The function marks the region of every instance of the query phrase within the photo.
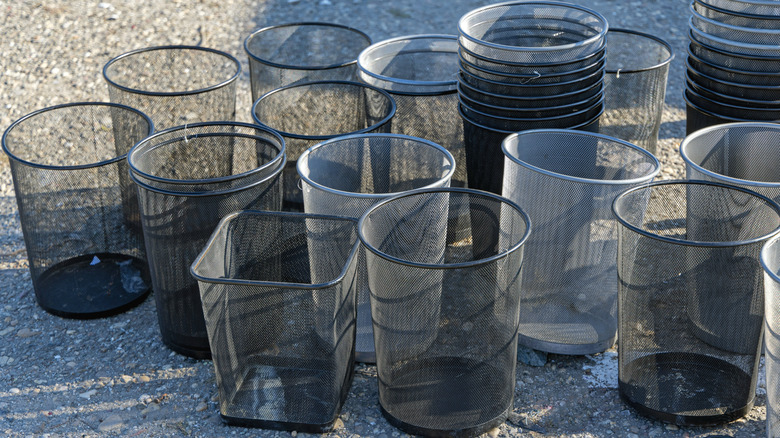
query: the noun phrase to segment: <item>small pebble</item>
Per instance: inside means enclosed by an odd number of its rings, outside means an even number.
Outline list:
[[[12,388],[8,391],[12,394],[20,394],[21,392],[22,391],[18,388]]]
[[[500,433],[500,429],[497,427],[495,428],[494,428],[489,431],[488,430],[488,435],[492,438],[496,438],[498,437]]]
[[[208,405],[204,402],[200,402],[195,408],[196,412],[202,412],[208,409]]]
[[[143,383],[147,383],[151,381],[151,379],[149,376],[143,375],[138,377],[138,381]]]
[[[34,336],[40,335],[42,333],[39,331],[34,331],[27,328],[23,328],[17,332],[16,336],[20,338],[28,338]]]
[[[121,381],[126,384],[131,382],[133,381],[133,377],[128,375],[121,375],[120,378]]]
[[[665,424],[665,429],[671,431],[675,431],[679,430],[679,427],[673,424],[667,424],[666,426]]]
[[[79,397],[89,400],[91,397],[97,393],[97,391],[93,389],[80,394],[79,393]]]

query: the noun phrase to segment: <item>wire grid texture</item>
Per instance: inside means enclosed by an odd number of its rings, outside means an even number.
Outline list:
[[[467,430],[479,434],[504,421],[508,412],[512,408],[522,253],[521,243],[529,226],[523,214],[506,203],[476,192],[451,192],[443,190],[397,197],[373,208],[362,219],[361,240],[372,248],[366,251],[377,360],[380,406],[391,423],[410,433],[450,433]],[[465,210],[469,212],[471,226],[467,238],[455,241],[447,229]],[[468,263],[500,255],[504,255],[482,263]],[[456,263],[467,263],[462,267],[445,267]],[[400,264],[389,257],[404,260]]]
[[[701,425],[728,422],[745,415],[754,402],[758,363],[761,347],[763,316],[763,274],[759,261],[761,246],[780,226],[777,206],[751,192],[728,186],[702,182],[696,183],[682,182],[647,186],[622,195],[616,201],[614,209],[621,222],[619,229],[620,249],[618,256],[619,303],[619,391],[625,401],[645,414],[681,425]]]
[[[311,81],[338,80],[356,81],[356,63],[358,55],[371,44],[370,37],[355,29],[328,23],[292,23],[259,30],[248,37],[245,42],[245,50],[248,54],[252,95],[253,102],[268,92],[284,86]]]
[[[221,415],[231,424],[303,431],[321,432],[331,428],[348,393],[353,371],[356,299],[356,221],[343,218],[329,218],[296,214],[276,214],[245,211],[228,217],[215,232],[209,244],[193,266],[192,272],[200,277],[199,284],[219,390]]]
[[[780,61],[777,57],[765,56],[752,57],[723,51],[709,46],[704,45],[691,38],[690,46],[690,52],[704,61],[709,62],[715,65],[746,71],[775,73],[780,70]]]
[[[780,29],[780,16],[773,19],[770,17],[760,17],[730,12],[725,10],[711,7],[706,4],[706,1],[696,0],[692,5],[693,9],[703,17],[728,25],[758,29]]]
[[[760,45],[776,45],[778,38],[780,38],[780,30],[773,29],[738,26],[723,23],[717,20],[708,18],[701,15],[696,9],[692,3],[690,7],[691,17],[691,25],[702,32],[711,36],[735,42]]]
[[[255,121],[280,132],[285,139],[287,160],[283,175],[285,209],[303,210],[303,199],[296,167],[298,157],[311,146],[328,139],[355,133],[385,133],[390,131],[392,118],[395,113],[396,107],[393,98],[384,91],[370,86],[352,82],[323,81],[295,85],[275,90],[255,102],[253,110],[253,117]]]
[[[104,104],[70,104],[41,110],[11,126],[3,138],[3,148],[10,156],[10,165],[32,281],[38,302],[46,309],[62,315],[75,316],[110,311],[112,306],[133,301],[148,292],[149,280],[134,188],[129,182],[127,163],[123,156],[131,146],[151,133],[152,127],[148,119],[132,109]],[[118,280],[122,281],[117,289],[111,285]],[[106,263],[98,266],[102,257]]]
[[[702,60],[692,54],[688,54],[688,61],[693,68],[703,74],[719,80],[729,82],[746,85],[770,86],[776,86],[780,85],[780,74],[777,72],[772,73],[768,72],[755,72],[731,69],[731,68],[719,66]],[[752,106],[755,104],[746,103],[742,106]]]
[[[671,48],[668,44],[649,35],[627,31],[611,30],[607,33],[607,53],[606,74],[604,78],[605,111],[600,120],[599,132],[631,142],[655,154],[664,105],[669,68],[673,55]]]
[[[623,190],[652,180],[659,170],[658,162],[647,152],[610,137],[559,130],[521,133],[504,141],[505,158],[503,196],[521,205],[533,219],[534,230],[526,244],[519,335],[521,345],[548,352],[563,354],[591,354],[606,350],[614,343],[617,332],[617,286],[616,282],[617,228],[610,209],[613,199]]]
[[[356,135],[333,140],[310,150],[299,161],[299,171],[302,176],[304,207],[307,213],[338,215],[357,219],[376,202],[409,190],[427,187],[449,187],[455,164],[445,151],[417,138],[379,135],[365,136]],[[356,350],[360,361],[375,362],[375,351],[364,254],[361,246],[358,274],[358,310]]]
[[[248,170],[260,168],[270,156],[277,157],[281,152],[281,146],[263,137],[231,135],[229,128],[227,133],[197,136],[194,131],[190,137],[183,137],[178,130],[153,138],[154,142],[133,151],[130,160],[137,169],[161,177],[196,180],[191,185],[164,183],[140,179],[134,168],[133,176],[137,182],[142,223],[155,294],[159,324],[164,343],[177,352],[196,357],[207,357],[210,352],[197,283],[189,274],[189,267],[202,248],[222,217],[235,210],[254,209],[276,211],[281,209],[281,162],[265,173],[257,172],[243,178],[244,185],[235,184],[239,177],[228,179],[214,187],[198,184],[197,180],[245,174]],[[183,155],[197,158],[197,160],[176,160]],[[206,131],[224,129],[205,127]],[[136,155],[144,159],[135,161]],[[170,191],[177,186],[179,191]]]
[[[780,407],[778,403],[780,395],[780,302],[778,295],[780,291],[780,284],[777,280],[780,273],[780,255],[778,243],[778,238],[772,238],[764,247],[762,251],[762,263],[765,270],[764,281],[765,313],[765,325],[764,334],[767,400],[766,406],[767,412],[766,428],[768,437],[775,437],[780,435]]]
[[[746,0],[701,0],[706,5],[722,9],[727,11],[744,14],[758,16],[766,16],[767,18],[780,17],[780,7],[774,1],[760,0],[756,1]]]

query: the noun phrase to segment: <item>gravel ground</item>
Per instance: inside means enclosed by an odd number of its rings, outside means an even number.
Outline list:
[[[0,246],[0,434],[8,436],[290,436],[290,433],[228,427],[220,421],[212,364],[174,354],[160,342],[153,298],[121,316],[89,321],[67,320],[47,314],[35,304],[7,159],[0,158]],[[458,17],[488,2],[473,0],[396,0],[389,2],[374,0],[211,0],[131,1],[0,0],[0,31],[2,35],[0,128],[4,130],[12,121],[36,109],[71,101],[108,101],[107,89],[100,72],[103,65],[112,57],[132,49],[162,44],[200,44],[229,52],[241,60],[245,69],[238,88],[237,119],[249,122],[250,97],[247,65],[242,45],[244,37],[260,26],[297,21],[323,20],[349,24],[364,30],[376,41],[397,35],[427,33],[456,33]],[[755,408],[741,420],[717,428],[679,428],[640,417],[621,402],[616,389],[617,361],[614,349],[603,354],[583,357],[549,355],[545,366],[518,365],[514,412],[509,422],[490,432],[491,436],[533,437],[660,436],[765,436],[765,392],[760,386]],[[605,14],[612,27],[626,27],[659,35],[672,43],[677,56],[672,63],[658,155],[663,165],[662,179],[683,177],[683,166],[676,149],[684,135],[683,73],[687,35],[688,0],[575,0]],[[405,435],[385,422],[378,408],[374,366],[358,366],[351,392],[331,437],[394,437]]]

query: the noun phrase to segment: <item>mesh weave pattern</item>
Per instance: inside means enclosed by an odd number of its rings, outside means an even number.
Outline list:
[[[692,54],[688,54],[688,61],[690,66],[701,73],[720,80],[730,82],[749,85],[768,86],[780,86],[780,72],[755,72],[736,70],[712,64],[703,60]]]
[[[330,429],[338,415],[351,383],[355,333],[356,221],[343,218],[260,212],[242,212],[228,216],[216,230],[206,248],[193,265],[192,271],[198,278],[220,396],[220,413],[229,423],[278,429],[320,432]]]
[[[780,70],[780,61],[777,57],[763,56],[748,56],[722,50],[700,43],[692,38],[690,46],[691,53],[703,60],[712,64],[744,71],[761,72],[771,72],[775,73]]]
[[[780,57],[780,47],[776,44],[755,44],[738,41],[722,38],[703,32],[693,25],[693,17],[691,17],[690,30],[692,39],[702,44],[710,46],[723,51],[743,55],[765,57]]]
[[[723,23],[703,16],[691,5],[690,9],[691,13],[691,25],[706,34],[716,37],[731,41],[751,44],[770,45],[775,45],[780,37],[780,30],[776,29],[761,29],[750,27],[746,27]]]
[[[764,246],[761,256],[765,271],[764,280],[765,312],[765,324],[764,328],[767,404],[767,420],[766,425],[768,438],[780,435],[780,406],[778,406],[780,399],[780,284],[778,277],[780,274],[780,247],[778,243],[778,238],[773,238]]]
[[[780,7],[775,0],[701,0],[704,4],[725,10],[738,13],[760,16],[775,17],[780,17]]]
[[[619,303],[619,389],[624,401],[643,412],[666,421],[689,425],[711,424],[733,420],[745,414],[752,407],[755,390],[763,320],[763,277],[758,257],[763,242],[777,231],[780,221],[777,206],[754,194],[734,187],[702,182],[670,182],[652,185],[627,192],[616,199],[614,210],[621,223],[619,228],[620,250],[618,257]]]
[[[695,11],[703,17],[728,25],[752,28],[755,29],[780,29],[780,16],[774,18],[768,17],[760,17],[737,13],[732,12],[712,7],[705,4],[706,0],[694,0],[692,6]]]

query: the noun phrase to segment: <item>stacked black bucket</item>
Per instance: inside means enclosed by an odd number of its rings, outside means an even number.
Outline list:
[[[687,134],[714,124],[745,121],[780,121],[780,43],[780,2],[733,0],[696,0],[691,4],[690,41],[687,65],[685,98],[687,103]]]
[[[603,88],[607,25],[606,19],[598,13],[586,8],[565,3],[541,1],[516,1],[485,6],[464,15],[459,22],[459,46],[460,62],[459,85],[460,113],[463,119],[469,186],[501,194],[504,158],[501,149],[501,142],[508,134],[529,129],[568,128],[598,132],[598,119],[604,110]]]

